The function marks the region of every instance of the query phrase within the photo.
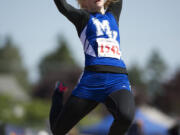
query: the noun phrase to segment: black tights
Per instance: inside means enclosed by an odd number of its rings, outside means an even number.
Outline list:
[[[98,102],[86,99],[82,99],[74,96],[70,96],[70,97],[64,106],[62,104],[62,95],[56,91],[55,91],[52,98],[52,105],[50,113],[50,125],[53,135],[64,135],[76,124],[86,115],[98,105]],[[109,111],[113,116],[114,120],[112,124],[108,135],[124,135],[130,126],[134,116],[134,109],[135,111],[133,95],[127,90],[120,90],[110,94],[104,103]]]

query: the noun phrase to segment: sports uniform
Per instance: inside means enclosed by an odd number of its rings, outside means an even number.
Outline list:
[[[85,68],[82,76],[77,86],[73,91],[71,96],[67,102],[63,107],[62,102],[62,95],[56,91],[53,97],[53,102],[51,111],[50,116],[50,122],[52,131],[54,135],[64,135],[83,117],[100,103],[100,102],[105,104],[110,112],[111,112],[115,119],[110,129],[109,135],[120,135],[125,133],[129,126],[133,118],[134,114],[134,102],[130,87],[130,85],[127,74],[126,67],[122,58],[122,54],[120,50],[119,22],[118,23],[121,10],[122,6],[122,0],[115,3],[111,3],[104,14],[96,12],[94,13],[90,13],[84,9],[77,9],[68,4],[65,0],[54,0],[56,5],[60,12],[68,18],[75,26],[77,30],[78,35],[82,43],[84,51],[85,59]]]

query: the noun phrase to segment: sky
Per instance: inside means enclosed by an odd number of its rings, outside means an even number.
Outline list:
[[[53,0],[0,0],[0,40],[3,40],[7,35],[11,36],[16,45],[20,50],[25,66],[29,72],[29,77],[31,81],[36,81],[38,78],[38,64],[44,56],[56,49],[57,45],[57,39],[58,35],[61,35],[67,39],[68,46],[77,63],[83,67],[84,63],[84,57],[81,43],[77,35],[75,28],[72,23],[67,20],[62,14],[60,14],[55,5]],[[120,20],[120,26],[119,24],[121,39],[121,48],[125,62],[128,67],[132,64],[136,63],[142,66],[146,64],[147,60],[151,54],[153,49],[158,49],[161,55],[171,72],[180,67],[180,10],[180,0],[124,0]],[[78,8],[76,0],[68,0],[69,3]]]

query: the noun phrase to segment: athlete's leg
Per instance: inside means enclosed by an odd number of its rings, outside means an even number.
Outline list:
[[[97,106],[98,102],[86,99],[82,99],[74,96],[70,96],[70,97],[64,106],[62,104],[62,97],[59,93],[55,93],[53,99],[54,97],[52,108],[54,109],[51,109],[50,120],[51,129],[54,135],[64,135],[78,122],[88,113]],[[56,111],[53,111],[54,110]]]
[[[121,90],[114,92],[109,95],[105,102],[105,104],[110,112],[111,112],[114,118],[114,120],[112,124],[108,135],[124,135],[130,126],[133,120],[135,108],[134,104],[134,100],[133,96],[131,92],[127,90]]]
[[[64,85],[60,82],[56,82],[56,84],[54,92],[52,98],[52,103],[50,111],[50,118],[49,116],[50,120],[50,126],[51,130],[52,128],[53,127],[55,122],[57,118],[59,113],[61,112],[63,105],[63,96],[64,92],[67,88],[63,86]]]

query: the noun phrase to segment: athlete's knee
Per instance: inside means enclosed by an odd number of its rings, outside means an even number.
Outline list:
[[[120,125],[121,128],[123,126],[125,128],[129,128],[132,122],[134,117],[133,116],[128,114],[129,113],[117,113],[115,117],[114,115],[114,122],[115,122],[119,125]]]
[[[117,105],[117,112],[115,114],[115,119],[116,119],[127,125],[130,125],[132,122],[134,118],[135,111],[135,107],[134,98],[131,92],[130,92],[126,90],[127,91],[124,91],[122,95],[123,95],[123,97],[119,97],[123,100],[116,103]],[[126,99],[123,99],[124,98]]]
[[[112,116],[114,116],[114,120],[110,129],[110,131],[108,135],[115,135],[119,134],[120,135],[124,135],[128,130],[133,120],[133,115],[127,112],[118,111]]]
[[[116,112],[114,117],[115,119],[120,121],[120,122],[128,124],[127,125],[131,124],[134,118],[134,115],[135,111],[134,107],[131,106],[131,108],[128,107],[125,109],[120,108],[122,107],[118,108],[117,112]]]
[[[128,116],[130,115],[124,114],[116,114],[118,115],[114,116],[114,120],[112,124],[108,135],[124,135],[128,130],[131,124],[133,119],[131,119],[133,118]]]
[[[113,115],[116,122],[117,123],[121,123],[127,126],[128,126],[132,123],[134,116],[135,111],[134,98],[131,92],[127,90],[118,90],[120,91],[113,92],[113,93],[109,95],[108,100],[107,99],[106,104],[109,110],[112,114]]]

